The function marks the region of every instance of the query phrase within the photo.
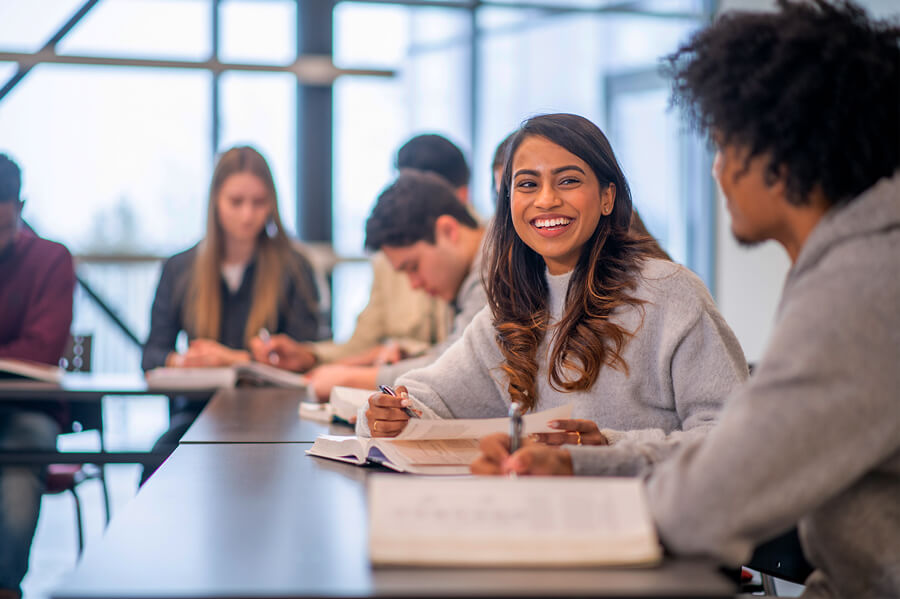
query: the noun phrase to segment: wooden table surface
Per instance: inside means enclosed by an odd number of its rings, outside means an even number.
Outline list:
[[[305,392],[287,389],[267,388],[237,388],[218,391],[210,402],[181,439],[181,443],[313,443],[319,434],[353,434],[352,427],[324,423],[298,418],[299,403],[306,397]]]
[[[116,598],[307,597],[516,597],[560,596],[581,597],[731,597],[734,587],[706,561],[666,560],[661,567],[648,569],[474,569],[372,568],[368,558],[365,478],[373,471],[304,455],[307,445],[297,443],[269,444],[182,444],[128,506],[112,522],[103,539],[88,547],[81,561],[52,596],[56,599]]]

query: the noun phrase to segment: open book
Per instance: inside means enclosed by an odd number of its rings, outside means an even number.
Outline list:
[[[509,418],[473,419],[425,419],[413,418],[399,435],[393,438],[365,438],[353,436],[320,435],[307,454],[361,465],[368,462],[380,464],[397,471],[421,474],[456,475],[469,473],[469,465],[479,453],[479,439],[489,434],[509,431]],[[549,420],[569,417],[572,409],[571,403],[561,407],[525,415],[523,419],[523,434],[554,431],[546,425]]]
[[[368,490],[370,555],[373,563],[439,566],[552,566],[651,565],[660,562],[662,553],[645,499],[643,484],[639,479],[583,477],[520,477],[516,479],[497,477],[430,479],[375,475],[369,478]]]
[[[57,366],[51,366],[46,364],[28,361],[13,359],[0,359],[0,379],[13,378],[23,378],[52,383],[58,383],[62,381],[63,370]]]
[[[358,409],[366,405],[370,396],[377,392],[373,390],[336,386],[331,390],[328,402],[319,404],[311,402],[301,402],[299,408],[299,415],[303,418],[324,422],[330,422],[334,420],[351,424],[355,423]]]
[[[145,375],[149,389],[182,389],[186,390],[227,388],[241,384],[306,389],[307,378],[303,375],[257,362],[245,362],[222,368],[158,368],[147,371]]]

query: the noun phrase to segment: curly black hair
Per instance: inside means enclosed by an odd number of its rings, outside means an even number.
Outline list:
[[[900,27],[897,23],[871,20],[863,9],[848,1],[804,0],[778,0],[779,11],[759,13],[734,12],[726,13],[666,58],[664,70],[673,80],[673,104],[681,107],[694,128],[715,138],[719,146],[735,145],[749,150],[745,165],[754,157],[768,155],[767,179],[771,182],[784,177],[788,201],[796,205],[805,204],[812,189],[820,188],[831,205],[848,202],[882,178],[892,176],[900,164]]]
[[[409,140],[398,150],[396,158],[396,166],[397,170],[410,169],[435,173],[449,182],[455,189],[468,185],[470,174],[469,166],[461,150],[447,138],[436,134],[423,134],[414,137]]]
[[[366,248],[372,251],[379,251],[383,246],[406,247],[421,241],[435,243],[435,223],[441,215],[449,215],[461,224],[475,230],[478,224],[457,197],[454,190],[445,179],[433,173],[413,170],[403,170],[395,181],[380,194],[366,223]]]

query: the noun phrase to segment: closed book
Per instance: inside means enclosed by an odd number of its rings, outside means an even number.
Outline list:
[[[63,370],[57,366],[52,366],[45,364],[36,362],[14,359],[0,359],[0,378],[16,378],[29,379],[51,383],[60,383],[62,379]]]
[[[303,375],[257,362],[243,362],[230,367],[198,368],[192,367],[184,368],[162,367],[147,371],[145,375],[149,389],[184,390],[194,390],[228,388],[238,385],[261,386],[271,386],[287,388],[306,389],[308,379]]]

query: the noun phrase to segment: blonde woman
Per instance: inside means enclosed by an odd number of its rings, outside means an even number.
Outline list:
[[[272,175],[263,156],[252,147],[235,147],[224,153],[216,164],[210,189],[206,237],[194,247],[171,258],[165,264],[152,308],[150,333],[143,354],[142,366],[144,370],[162,366],[208,367],[223,366],[250,359],[248,344],[262,328],[303,340],[315,340],[318,329],[317,299],[312,268],[306,260],[293,249],[280,220]],[[181,330],[186,331],[190,342],[186,353],[175,352],[175,339]]]
[[[143,352],[142,367],[145,371],[157,367],[217,367],[250,360],[249,344],[262,328],[300,340],[315,340],[319,329],[317,299],[313,271],[308,261],[293,248],[280,220],[273,177],[264,157],[255,148],[233,147],[221,155],[215,167],[209,193],[206,236],[196,246],[171,258],[165,263],[151,312],[151,329]],[[173,448],[200,408],[175,405],[170,428],[157,443],[158,449]],[[174,343],[180,331],[188,333],[189,345],[185,353],[177,353]]]

